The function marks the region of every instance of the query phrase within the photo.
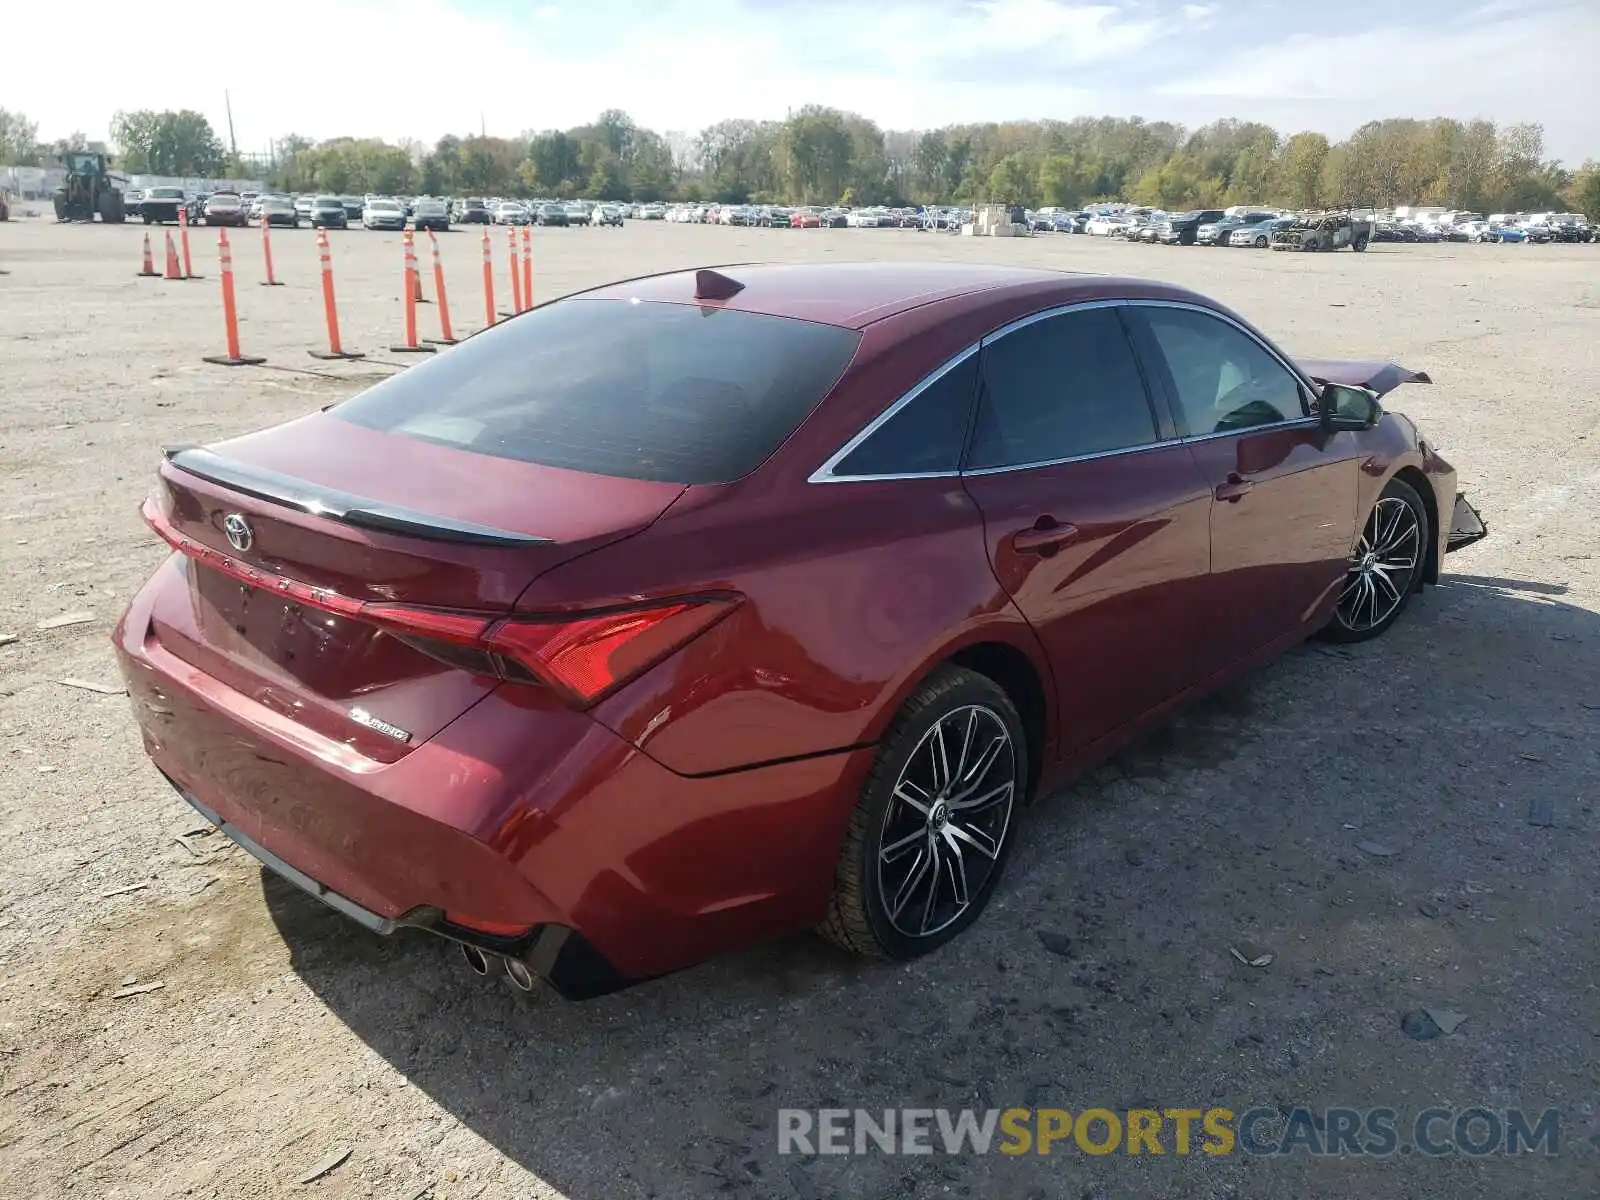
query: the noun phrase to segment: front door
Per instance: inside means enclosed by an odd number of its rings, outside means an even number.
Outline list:
[[[1292,632],[1310,633],[1315,617],[1325,616],[1345,574],[1356,533],[1358,451],[1354,434],[1324,435],[1311,411],[1306,386],[1271,349],[1235,323],[1196,308],[1137,304],[1126,311],[1143,345],[1153,347],[1154,373],[1170,391],[1175,418],[1212,495],[1210,608],[1214,623],[1206,644],[1219,669]],[[1141,321],[1149,340],[1137,332]]]
[[[982,348],[980,401],[963,482],[984,516],[990,558],[996,575],[1039,636],[1053,666],[1062,752],[1068,754],[1110,733],[1201,678],[1194,646],[1205,625],[1200,596],[1208,583],[1210,491],[1183,443],[1160,437],[1154,408],[1116,306],[1069,308],[996,336]]]

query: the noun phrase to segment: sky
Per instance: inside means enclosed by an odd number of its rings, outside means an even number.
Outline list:
[[[117,109],[192,107],[205,114],[228,142],[227,93],[239,150],[264,152],[281,135],[415,138],[430,143],[446,132],[513,136],[525,130],[575,126],[614,106],[657,131],[693,132],[724,117],[782,118],[790,108],[813,102],[859,111],[887,129],[925,129],[956,122],[1111,115],[1173,120],[1192,127],[1225,115],[1264,121],[1286,133],[1312,128],[1338,138],[1374,118],[1447,116],[1542,123],[1547,153],[1573,166],[1600,153],[1600,0],[571,0],[318,0],[311,4],[162,5],[79,0],[64,24],[48,5],[31,2],[8,13],[0,69],[0,106],[28,113],[47,141],[78,131],[101,140]]]

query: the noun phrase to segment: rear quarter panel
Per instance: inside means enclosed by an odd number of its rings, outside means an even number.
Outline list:
[[[594,708],[596,718],[678,774],[702,774],[858,746],[880,738],[898,705],[934,664],[964,644],[987,639],[1008,641],[1036,660],[1039,651],[1029,628],[1000,588],[987,564],[981,516],[956,478],[810,486],[802,504],[791,497],[687,498],[625,553],[596,554],[566,565],[534,584],[533,592],[628,595],[630,580],[648,581],[654,593],[729,589],[746,597],[729,618]]]

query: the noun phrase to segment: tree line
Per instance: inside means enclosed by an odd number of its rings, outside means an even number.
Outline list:
[[[507,195],[739,203],[888,204],[980,201],[1074,208],[1099,200],[1127,200],[1170,210],[1251,202],[1309,209],[1337,205],[1436,204],[1484,212],[1571,208],[1600,218],[1600,164],[1592,159],[1573,172],[1547,156],[1539,124],[1399,118],[1368,122],[1342,142],[1308,130],[1285,137],[1264,123],[1227,119],[1190,129],[1170,122],[1110,117],[955,125],[928,131],[886,131],[865,116],[822,106],[804,106],[782,121],[724,120],[674,143],[615,109],[571,130],[528,131],[515,138],[446,135],[432,146],[342,136],[318,141],[290,134],[276,142],[267,170],[272,186],[294,191]],[[170,175],[258,174],[230,158],[204,116],[194,112],[118,112],[110,125],[120,170]],[[26,117],[0,109],[0,163],[29,166],[49,156]]]

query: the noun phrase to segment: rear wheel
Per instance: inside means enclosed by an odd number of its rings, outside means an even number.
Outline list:
[[[1008,695],[987,676],[949,666],[930,676],[896,716],[860,797],[839,860],[829,910],[819,932],[842,947],[870,958],[909,959],[934,950],[964,930],[983,910],[998,883],[1012,840],[1015,810],[1028,785],[1028,757],[1022,723]]]
[[[1364,236],[1358,236],[1351,244],[1354,251],[1359,252],[1363,252],[1367,249],[1368,243],[1368,239]]]
[[[1383,634],[1397,619],[1419,587],[1431,530],[1424,505],[1416,490],[1401,479],[1393,479],[1385,487],[1368,518],[1354,550],[1334,615],[1322,633],[1330,640],[1341,642],[1365,641]]]

